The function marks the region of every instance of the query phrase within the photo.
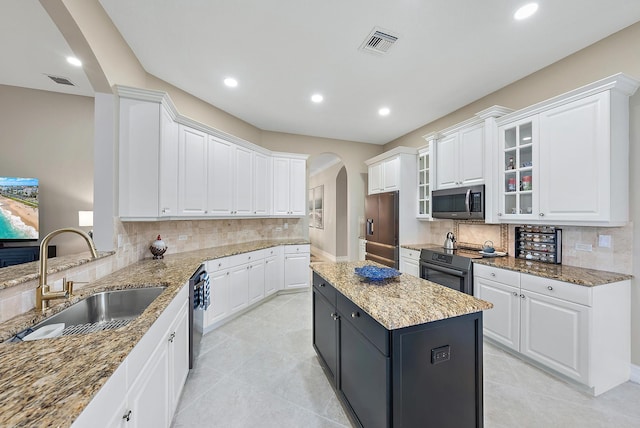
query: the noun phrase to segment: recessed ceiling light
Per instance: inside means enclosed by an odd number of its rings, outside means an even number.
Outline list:
[[[323,96],[320,94],[316,93],[311,96],[311,101],[315,103],[319,103],[323,101]]]
[[[379,115],[384,116],[386,116],[390,114],[390,109],[386,107],[383,107],[378,110]]]
[[[236,79],[228,77],[230,78],[224,78],[224,84],[229,87],[235,87],[238,85],[238,81]]]
[[[82,66],[82,63],[78,58],[69,56],[69,57],[66,58],[68,63],[70,63],[70,64],[78,67]]]
[[[537,10],[538,8],[538,4],[536,3],[529,3],[521,7],[515,12],[514,17],[517,20],[522,20],[528,18],[534,14]]]

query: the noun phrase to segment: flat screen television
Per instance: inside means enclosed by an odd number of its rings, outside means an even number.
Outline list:
[[[38,206],[39,188],[38,178],[8,177],[0,177],[0,242],[15,241],[34,241],[39,239],[39,210]]]

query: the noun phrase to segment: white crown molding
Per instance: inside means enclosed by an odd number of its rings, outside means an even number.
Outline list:
[[[178,112],[168,93],[161,91],[131,87],[122,85],[114,85],[114,93],[121,98],[126,98],[162,104],[176,123],[196,129],[206,133],[210,135],[266,155],[272,155],[276,153],[256,144],[202,123],[183,115]],[[278,155],[293,157],[291,153],[281,153]],[[296,155],[295,157],[306,159],[309,155]]]
[[[439,138],[450,135],[466,128],[484,123],[485,119],[492,118],[498,118],[514,111],[512,109],[498,105],[494,105],[477,113],[471,118],[453,125],[440,131],[432,132],[423,136],[422,138],[430,142]]]
[[[559,106],[599,93],[609,90],[616,91],[626,96],[632,96],[640,85],[640,81],[622,73],[618,73],[584,86],[549,99],[532,105],[501,117],[495,121],[498,125],[522,119]]]
[[[383,160],[402,154],[417,155],[417,148],[402,146],[398,146],[388,151],[369,159],[365,161],[365,164],[370,165]]]

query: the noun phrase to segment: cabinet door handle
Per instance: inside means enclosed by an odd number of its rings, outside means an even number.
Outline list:
[[[539,213],[539,216],[542,217],[544,216],[544,213]]]
[[[127,413],[125,413],[122,417],[122,419],[126,420],[127,422],[131,420],[130,419],[132,411],[130,410],[128,410]]]
[[[319,285],[320,287],[324,287],[327,285],[324,283],[320,283]]]
[[[169,337],[168,341],[172,343],[173,343],[175,336],[176,335],[175,332],[172,332],[170,336]]]
[[[547,289],[550,291],[554,290],[553,289],[553,287],[551,286],[547,286]]]
[[[338,320],[339,317],[337,313],[333,312],[335,313],[331,313],[331,318],[332,316],[333,320]]]
[[[353,318],[361,317],[360,316],[359,312],[355,311],[357,312],[352,312],[351,315],[352,319]]]
[[[518,297],[518,293],[517,292],[513,292],[513,296]]]
[[[520,297],[523,299],[525,299],[525,295],[524,294],[520,294]]]
[[[500,213],[497,213],[498,216],[502,216],[502,213],[498,212]]]

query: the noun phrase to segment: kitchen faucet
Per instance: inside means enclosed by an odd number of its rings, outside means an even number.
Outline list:
[[[63,290],[55,292],[49,291],[50,286],[47,283],[47,244],[52,238],[60,234],[67,232],[75,233],[83,237],[90,249],[93,259],[97,258],[97,254],[91,238],[83,231],[73,228],[62,228],[49,233],[41,242],[40,247],[39,284],[36,290],[36,309],[43,311],[48,307],[48,300],[59,298],[69,298],[72,293],[73,281],[66,282],[63,278]]]

